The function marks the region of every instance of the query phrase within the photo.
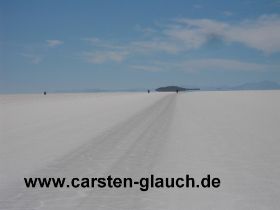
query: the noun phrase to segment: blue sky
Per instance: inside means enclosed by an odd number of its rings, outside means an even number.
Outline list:
[[[164,85],[205,86],[212,86],[235,85],[247,82],[255,82],[265,80],[280,82],[280,0],[208,1],[164,0],[122,1],[77,1],[67,0],[30,1],[0,0],[0,92],[29,92],[84,89],[90,88],[113,89],[153,88]]]

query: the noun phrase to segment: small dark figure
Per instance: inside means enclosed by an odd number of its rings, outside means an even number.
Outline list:
[[[45,90],[43,94],[46,95],[47,94]]]
[[[179,91],[178,92],[178,88],[176,91],[177,95]]]
[[[150,91],[150,90],[147,91],[149,95]]]

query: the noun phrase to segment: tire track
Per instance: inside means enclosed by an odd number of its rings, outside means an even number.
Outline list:
[[[162,155],[161,148],[164,147],[165,142],[168,138],[168,129],[173,117],[173,113],[176,101],[176,95],[170,95],[167,100],[158,107],[157,108],[157,113],[151,117],[151,121],[147,124],[145,129],[141,129],[142,133],[135,140],[122,156],[115,162],[113,166],[106,174],[116,177],[130,177],[136,180],[142,177],[146,177],[153,173],[153,168]],[[136,186],[135,188],[121,189],[107,189],[103,190],[103,193],[92,193],[80,202],[79,209],[110,209],[149,209],[149,204],[152,200],[149,197],[149,193],[140,191]]]
[[[58,160],[44,169],[37,172],[29,177],[102,177],[111,174],[115,176],[134,178],[142,173],[145,176],[149,175],[161,154],[160,151],[164,144],[168,131],[168,127],[173,115],[173,111],[176,100],[176,94],[170,94],[165,96],[149,107],[124,122],[117,125],[110,130],[77,149],[71,153]],[[132,209],[134,205],[138,206],[143,205],[138,202],[140,199],[138,189],[131,189],[128,191],[125,189],[102,190],[90,189],[74,189],[68,188],[58,189],[48,189],[44,188],[28,189],[24,188],[23,183],[20,183],[22,188],[18,190],[20,185],[16,185],[10,189],[10,197],[1,202],[4,209],[68,209],[72,208],[79,209]],[[126,199],[132,196],[136,199]]]

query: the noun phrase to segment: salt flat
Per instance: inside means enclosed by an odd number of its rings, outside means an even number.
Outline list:
[[[0,95],[1,138],[0,155],[0,209],[148,209],[278,209],[280,205],[280,126],[280,91],[234,91],[218,92],[158,93],[109,93],[87,94],[11,95]],[[147,176],[152,173],[164,177],[176,177],[189,174],[196,178],[201,178],[208,174],[221,179],[221,187],[214,189],[192,188],[186,189],[152,189],[144,193],[137,188],[127,189],[37,189],[28,189],[24,187],[23,177],[87,177],[112,175],[130,177]]]

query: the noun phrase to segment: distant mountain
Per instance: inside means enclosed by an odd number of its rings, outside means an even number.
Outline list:
[[[225,86],[227,85],[219,86],[207,86],[201,87],[201,90],[210,91],[219,91],[236,90],[279,90],[280,88],[280,84],[276,82],[268,81],[262,81],[258,82],[246,83],[240,85],[232,86]]]
[[[161,87],[156,89],[156,91],[161,92],[176,92],[177,90],[180,91],[186,91],[187,89],[182,87],[174,86],[168,86],[164,87]]]
[[[234,86],[206,86],[202,86],[199,88],[189,88],[193,86],[187,85],[189,86],[182,85],[184,86],[168,86],[162,87],[155,89],[156,91],[163,92],[176,92],[176,90],[181,91],[203,90],[206,91],[217,91],[238,90],[280,90],[280,84],[276,82],[268,81],[259,81],[261,82],[245,83],[240,85]],[[87,89],[59,90],[53,92],[62,93],[85,93],[112,92],[143,92],[147,91],[148,87],[147,89],[143,88],[125,89],[103,89],[93,88],[89,88]],[[194,84],[193,87],[194,87],[196,86]]]
[[[231,88],[231,89],[236,90],[275,90],[280,89],[280,84],[276,82],[268,81],[263,81],[259,82],[251,83],[247,83],[237,86]]]

